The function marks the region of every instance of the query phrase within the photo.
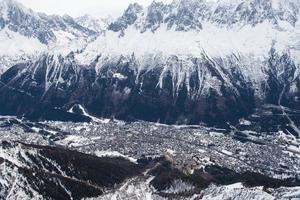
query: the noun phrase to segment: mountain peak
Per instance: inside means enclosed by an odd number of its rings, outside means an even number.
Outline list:
[[[133,25],[139,17],[139,14],[142,13],[144,8],[140,4],[136,3],[131,3],[125,11],[123,15],[120,17],[114,22],[109,25],[108,29],[116,32],[125,30],[128,26]]]

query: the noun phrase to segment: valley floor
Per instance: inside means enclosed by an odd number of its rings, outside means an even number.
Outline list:
[[[259,185],[251,185],[257,187],[249,187],[242,183],[244,179],[239,182],[234,181],[223,184],[214,182],[201,191],[195,189],[195,185],[189,181],[174,178],[173,182],[160,191],[149,184],[154,177],[143,171],[143,174],[127,180],[102,194],[96,199],[161,199],[165,198],[184,199],[226,199],[230,198],[237,199],[272,199],[276,198],[283,199],[300,198],[300,187],[287,187],[262,177],[267,177],[277,180],[293,180],[294,186],[299,182],[300,170],[300,141],[296,134],[292,134],[294,130],[281,118],[288,114],[290,119],[296,119],[297,112],[269,105],[265,109],[251,116],[247,119],[241,119],[239,124],[234,126],[229,124],[227,128],[220,128],[201,126],[174,126],[139,121],[130,123],[114,120],[99,119],[89,123],[55,122],[54,121],[34,122],[7,116],[0,117],[0,141],[5,142],[19,142],[34,145],[39,145],[67,149],[101,158],[115,158],[120,157],[137,164],[140,159],[153,159],[163,157],[172,164],[172,168],[177,169],[189,177],[201,170],[207,170],[207,166],[218,166],[236,173],[240,174],[240,178],[249,172],[259,174],[259,180],[265,180]],[[0,149],[0,162],[1,174],[5,177],[4,167],[6,160],[17,163],[22,161],[14,161],[7,159],[8,150],[2,145]],[[8,197],[14,188],[14,183],[8,185],[9,191],[1,191],[0,195]],[[276,119],[283,124],[277,123],[277,131],[274,125],[270,128],[266,122],[275,123]],[[230,172],[225,172],[224,176],[221,176],[222,183]],[[6,181],[0,179],[0,185]],[[283,115],[277,110],[284,110]],[[18,160],[18,156],[12,156]]]

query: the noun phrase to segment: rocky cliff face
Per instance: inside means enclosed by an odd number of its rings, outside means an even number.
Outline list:
[[[200,58],[190,58],[182,60],[174,55],[166,60],[147,60],[158,67],[140,70],[140,61],[133,57],[121,57],[115,60],[100,61],[101,65],[96,61],[88,66],[77,64],[71,54],[67,57],[45,55],[35,62],[17,65],[9,69],[1,78],[1,93],[0,102],[2,106],[2,112],[6,114],[25,114],[29,117],[46,118],[49,113],[45,111],[45,107],[54,111],[56,107],[67,111],[73,104],[82,104],[91,113],[96,116],[113,117],[129,120],[134,119],[141,119],[151,121],[159,121],[163,123],[179,123],[196,124],[202,122],[213,124],[224,123],[228,121],[235,121],[250,114],[257,108],[264,104],[278,104],[279,98],[283,98],[280,103],[299,110],[298,102],[299,96],[298,90],[294,88],[299,82],[299,78],[296,73],[296,67],[287,54],[280,56],[271,50],[270,57],[265,67],[266,73],[266,80],[258,93],[254,83],[248,81],[242,71],[238,68],[237,63],[230,63],[230,67],[214,63],[204,56]],[[190,63],[188,68],[182,65],[186,62]]]

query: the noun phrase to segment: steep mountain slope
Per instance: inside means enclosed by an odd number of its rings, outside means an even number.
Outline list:
[[[182,118],[180,123],[197,123],[203,120],[207,122],[213,119],[217,111],[219,120],[232,119],[242,116],[253,108],[254,98],[252,88],[246,84],[242,86],[237,85],[233,82],[228,82],[215,69],[212,63],[203,56],[203,59],[180,60],[176,56],[168,58],[166,62],[149,57],[147,64],[152,63],[159,66],[167,65],[163,68],[146,69],[140,70],[136,68],[141,64],[134,58],[121,57],[117,60],[105,62],[101,61],[101,68],[97,73],[96,68],[96,61],[90,66],[77,65],[71,55],[67,58],[45,55],[34,63],[16,65],[3,74],[1,81],[3,85],[1,89],[2,94],[1,101],[5,106],[2,112],[22,114],[45,109],[37,108],[36,101],[45,106],[66,108],[74,103],[80,103],[86,106],[89,111],[95,115],[108,117],[113,116],[128,119],[133,118],[154,121],[160,120],[167,123],[174,123]],[[21,99],[26,105],[15,106],[15,99]],[[183,69],[181,66],[183,62],[187,62],[189,69]],[[188,81],[189,88],[185,85],[181,85],[181,81]],[[188,75],[192,76],[187,80],[179,80]],[[11,94],[11,88],[16,91]],[[241,97],[240,93],[246,95]],[[201,77],[202,82],[198,82]],[[233,73],[231,70],[226,72]]]
[[[60,109],[66,111],[74,104],[81,104],[91,113],[97,116],[114,117],[125,119],[139,119],[169,123],[196,123],[205,122],[211,124],[223,124],[229,121],[236,121],[241,117],[246,117],[265,104],[284,106],[299,110],[299,86],[300,82],[299,73],[300,54],[299,39],[300,32],[299,13],[299,1],[270,1],[253,0],[246,3],[242,1],[226,1],[210,2],[190,0],[186,1],[176,1],[166,5],[154,1],[147,9],[135,3],[131,4],[121,17],[109,25],[108,30],[100,34],[97,39],[91,41],[79,51],[72,51],[66,47],[63,55],[59,55],[56,47],[51,51],[30,62],[16,65],[6,72],[1,79],[0,97],[1,113],[25,115],[36,118],[46,118],[53,110]],[[23,105],[17,104],[17,99],[22,99]]]
[[[0,198],[11,199],[81,199],[85,197],[94,197],[102,195],[106,191],[125,181],[125,180],[141,173],[142,167],[123,158],[99,158],[95,156],[58,148],[47,147],[6,142],[1,142],[0,153],[1,161],[0,168],[2,169],[0,181]]]

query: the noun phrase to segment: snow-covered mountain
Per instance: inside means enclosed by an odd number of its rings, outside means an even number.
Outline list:
[[[91,38],[97,35],[96,31],[87,28],[82,26],[74,19],[68,16],[50,16],[42,13],[38,13],[26,8],[21,4],[13,0],[0,0],[0,38],[2,45],[0,51],[0,74],[6,70],[14,64],[37,57],[41,52],[55,50],[55,52],[64,52],[66,48],[73,50],[81,49]]]
[[[46,50],[47,46],[41,43],[38,39],[32,38],[28,38],[16,32],[10,30],[6,27],[1,30],[0,31],[0,40],[1,44],[0,49],[0,64],[1,62],[0,70],[0,74],[1,74],[10,67],[14,64],[16,64],[20,62],[23,62],[32,58],[39,54],[40,52]]]
[[[17,32],[24,36],[36,38],[43,44],[48,44],[55,41],[56,39],[55,31],[63,31],[71,33],[77,36],[82,36],[80,35],[89,36],[95,32],[81,26],[71,17],[66,15],[62,17],[53,15],[53,16],[46,15],[42,13],[37,13],[31,10],[26,8],[21,4],[13,0],[1,0],[0,4],[1,16],[1,29],[5,27],[15,32]]]
[[[300,0],[220,0],[216,1],[196,0],[175,0],[168,4],[155,1],[146,8],[136,3],[130,5],[119,18],[112,20],[95,19],[87,15],[74,19],[68,16],[51,16],[33,11],[12,0],[0,0],[0,116],[0,143],[0,199],[151,199],[155,200],[170,199],[299,199],[300,106]]]
[[[87,16],[77,19],[79,25],[69,18],[68,24],[73,24],[53,33],[62,33],[62,38],[56,37],[56,42],[49,51],[45,51],[41,56],[26,63],[16,65],[3,74],[1,80],[4,86],[0,89],[1,95],[0,100],[3,114],[27,114],[28,116],[45,117],[41,110],[59,108],[67,111],[74,103],[84,105],[88,112],[98,116],[159,121],[166,123],[194,123],[205,122],[214,124],[219,122],[234,121],[241,117],[246,117],[265,104],[274,104],[299,109],[299,83],[300,43],[299,0],[253,0],[245,2],[238,0],[223,0],[215,2],[199,0],[176,0],[169,4],[153,2],[147,9],[137,4],[132,4],[125,10],[124,14],[112,23],[96,37],[91,37],[87,40],[77,40],[72,31],[74,27],[81,27],[83,36],[88,28],[96,30],[98,23]],[[57,29],[57,23],[50,23],[46,20],[51,29]],[[23,99],[24,105],[16,105],[15,99]],[[65,17],[55,17],[65,23]],[[66,40],[67,33],[73,36]]]
[[[246,1],[238,0],[222,0],[210,2],[203,0],[189,0],[185,1],[175,0],[170,4],[164,5],[163,3],[154,1],[149,7],[144,8],[138,4],[131,4],[125,12],[115,23],[111,24],[110,29],[116,31],[120,31],[125,29],[129,26],[133,25],[142,32],[149,30],[154,31],[164,25],[170,30],[172,29],[178,31],[198,30],[205,29],[203,23],[208,22],[222,26],[230,26],[237,25],[241,26],[246,25],[250,25],[254,26],[265,21],[275,24],[281,21],[285,21],[293,25],[298,21],[299,7],[299,0],[290,0],[286,1],[276,0],[250,0]]]

